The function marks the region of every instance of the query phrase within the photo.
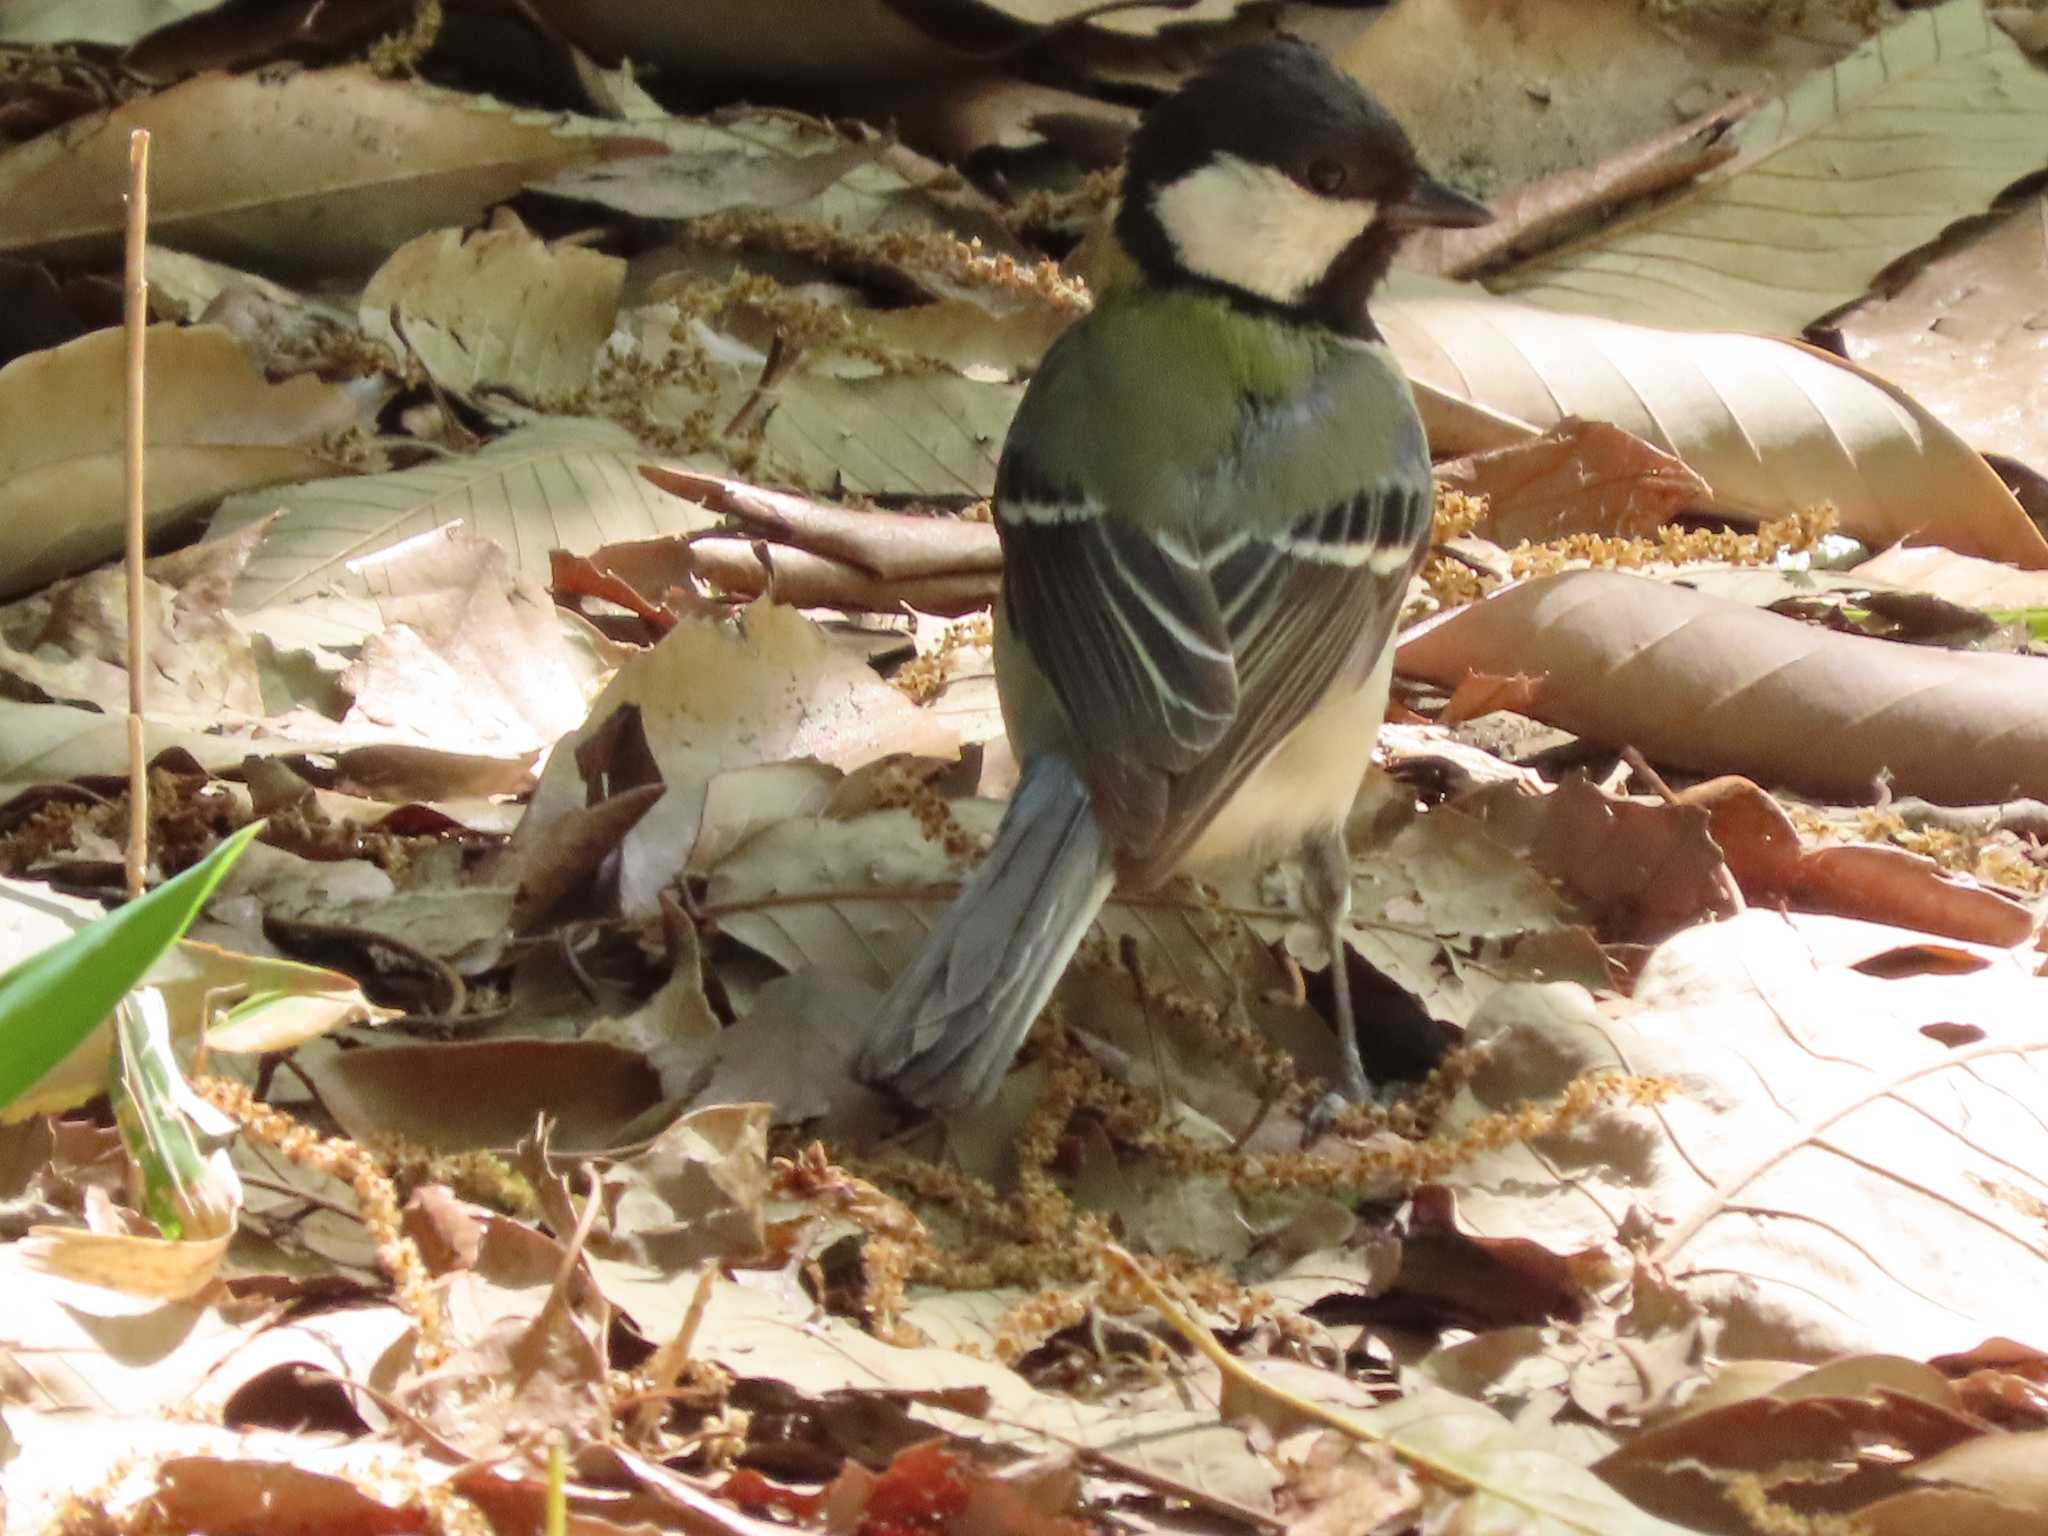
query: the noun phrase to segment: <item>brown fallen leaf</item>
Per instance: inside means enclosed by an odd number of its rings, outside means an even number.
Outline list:
[[[531,1133],[538,1115],[554,1121],[557,1148],[571,1153],[612,1150],[633,1139],[629,1132],[664,1102],[657,1073],[640,1053],[599,1041],[518,1039],[448,1042],[341,1053],[309,1068],[322,1099],[346,1134],[359,1139],[394,1133],[439,1151],[509,1150]]]
[[[1488,500],[1488,515],[1475,531],[1498,543],[1541,542],[1580,532],[1640,537],[1669,522],[1677,513],[1710,502],[1714,493],[1706,481],[1675,456],[1610,423],[1567,417],[1540,438],[1436,465],[1436,478],[1451,489]]]
[[[1607,745],[1634,745],[1652,759],[1708,773],[1735,773],[1828,795],[1864,800],[1882,773],[1903,793],[1968,804],[2048,792],[2048,662],[2023,656],[1937,651],[1818,630],[1732,602],[1620,573],[1582,570],[1526,582],[1458,612],[1400,647],[1400,670],[1448,688],[1472,671],[1546,673],[1546,687],[1531,709],[1553,723]]]
[[[1650,1262],[1723,1327],[1716,1350],[1722,1357],[1809,1360],[1878,1348],[1918,1356],[2036,1332],[2035,1284],[2047,1245],[2040,1226],[2044,1125],[2025,1109],[2048,1047],[2038,1028],[2048,982],[2029,973],[2027,956],[1992,949],[1978,972],[1882,979],[1859,968],[1912,935],[1847,919],[1751,910],[1733,920],[1688,928],[1658,948],[1642,967],[1631,1008],[1601,1005],[1573,987],[1517,987],[1497,995],[1470,1030],[1492,1052],[1444,1131],[1454,1136],[1471,1113],[1549,1099],[1575,1079],[1618,1071],[1670,1079],[1678,1088],[1652,1109],[1601,1111],[1557,1135],[1478,1156],[1455,1175],[1461,1227],[1566,1254],[1642,1233]],[[1943,1038],[1927,1026],[1964,1025],[1967,1039]]]
[[[1774,1392],[1691,1413],[1641,1432],[1625,1447],[1599,1462],[1600,1475],[1642,1507],[1684,1524],[1687,1529],[1741,1536],[1756,1527],[1727,1496],[1728,1478],[1741,1471],[1768,1477],[1774,1499],[1795,1500],[1803,1515],[1850,1514],[1871,1502],[1906,1490],[1910,1462],[1967,1443],[1986,1431],[1956,1404],[1934,1403],[1898,1390],[1881,1381],[1847,1382],[1833,1391],[1809,1388],[1797,1377]]]
[[[485,230],[441,229],[413,238],[393,251],[367,282],[359,301],[358,316],[363,332],[401,357],[410,352],[441,387],[465,396],[495,385],[523,399],[543,403],[568,399],[587,386],[617,317],[627,267],[624,260],[572,244],[547,242],[531,233],[510,209],[498,209]]]
[[[1931,859],[1905,849],[1862,845],[1839,845],[1808,849],[1803,855],[1792,897],[1799,907],[1892,924],[1943,936],[2003,947],[2025,943],[2040,925],[2038,916],[2021,903],[1966,878],[1947,874]]]
[[[1991,610],[2048,609],[2048,573],[2025,570],[1939,548],[1899,546],[1886,551],[1859,565],[1850,573],[1855,578],[1899,584],[1978,609]]]
[[[1489,835],[1523,856],[1562,887],[1606,941],[1655,942],[1692,923],[1727,917],[1737,905],[1723,892],[1723,855],[1709,835],[1709,818],[1698,809],[1610,797],[1583,777],[1572,777],[1549,794],[1529,795],[1514,785],[1497,785],[1460,798],[1457,809],[1480,820]]]
[[[512,846],[522,848],[558,819],[587,804],[587,790],[576,756],[588,739],[604,734],[625,710],[638,710],[650,767],[669,790],[620,844],[620,902],[629,914],[655,911],[660,893],[687,863],[700,828],[709,782],[727,769],[809,756],[849,769],[900,750],[950,757],[958,748],[952,733],[879,678],[854,653],[836,647],[822,629],[787,607],[757,602],[732,621],[685,619],[651,650],[626,660],[580,727],[555,749]]]
[[[1548,430],[1569,416],[1610,422],[1681,460],[1711,486],[1716,507],[1758,521],[1831,504],[1844,531],[1874,546],[1910,539],[2035,569],[2048,568],[2048,542],[1985,460],[1940,419],[1901,390],[1833,355],[1802,344],[1724,332],[1679,332],[1584,315],[1559,314],[1426,281],[1375,304],[1374,316],[1412,380],[1485,407],[1490,414]]]

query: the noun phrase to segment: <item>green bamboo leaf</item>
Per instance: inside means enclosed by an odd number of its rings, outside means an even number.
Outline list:
[[[225,840],[201,863],[0,974],[0,1113],[28,1090],[106,1019],[122,998],[189,926],[223,877],[263,827],[257,821]]]

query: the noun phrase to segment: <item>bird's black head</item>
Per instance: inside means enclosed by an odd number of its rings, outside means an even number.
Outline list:
[[[1402,235],[1415,227],[1473,225],[1491,218],[1484,206],[1428,177],[1401,127],[1375,100],[1304,40],[1281,36],[1233,51],[1151,109],[1131,141],[1115,235],[1152,283],[1216,288],[1236,303],[1354,331],[1368,328],[1363,301],[1384,275]]]

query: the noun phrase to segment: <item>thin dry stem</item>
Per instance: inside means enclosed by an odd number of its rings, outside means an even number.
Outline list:
[[[148,210],[147,191],[150,133],[139,128],[131,133],[124,270],[126,366],[124,441],[125,544],[129,697],[127,728],[130,780],[129,822],[126,858],[126,885],[130,898],[141,896],[146,886],[148,859],[148,790],[143,727],[146,688],[144,538],[144,459],[147,286],[145,267]]]

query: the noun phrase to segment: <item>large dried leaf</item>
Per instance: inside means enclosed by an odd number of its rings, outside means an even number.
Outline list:
[[[161,156],[152,176],[152,235],[161,242],[225,260],[286,272],[365,272],[414,234],[468,221],[529,182],[600,158],[646,151],[646,141],[619,137],[611,125],[507,108],[487,99],[383,80],[357,68],[290,73],[200,77],[58,129],[0,155],[0,251],[86,257],[110,254],[122,228],[129,132],[142,127],[178,152]]]
[[[1673,327],[1796,332],[1816,316],[1858,296],[1893,257],[1926,243],[1958,218],[1983,211],[2002,190],[2048,162],[2048,79],[1988,17],[1980,0],[1951,0],[1907,18],[1746,121],[1734,132],[1741,154],[1673,200],[1509,274],[1498,287],[1540,307]]]
[[[2039,471],[2048,466],[2048,196],[2036,196],[1993,220],[1947,240],[1902,286],[1889,287],[1836,319],[1834,328],[1848,357],[1906,388],[1978,449],[2011,455]]]
[[[432,462],[406,471],[310,484],[228,500],[214,520],[217,534],[283,510],[250,561],[230,601],[239,611],[267,607],[330,590],[368,596],[387,585],[375,556],[422,534],[459,523],[469,536],[492,541],[507,550],[516,575],[544,583],[550,579],[549,553],[557,548],[583,554],[611,543],[688,533],[717,521],[697,506],[660,492],[637,475],[642,456],[631,434],[610,422],[555,417],[518,430],[469,457]]]
[[[587,385],[616,318],[625,276],[624,260],[577,246],[544,242],[506,210],[484,231],[445,229],[415,238],[395,251],[369,280],[359,301],[362,330],[400,355],[410,349],[438,384],[462,394],[497,385],[536,403],[565,398]]]
[[[1543,682],[1527,712],[1609,746],[1635,745],[1653,759],[1706,772],[1725,772],[1855,800],[1867,797],[1881,774],[1897,792],[1955,804],[1996,802],[2018,794],[2048,797],[2048,659],[1938,650],[1829,631],[1677,586],[1613,572],[1578,571],[1527,582],[1460,612],[1401,647],[1400,670],[1449,686],[1472,672],[1538,674]]]
[[[1726,1355],[1808,1359],[1879,1347],[1919,1357],[2034,1333],[2048,1244],[2037,1214],[2048,1195],[2048,1129],[2033,1110],[2048,1039],[2040,1031],[2048,983],[2006,963],[1968,973],[1882,979],[1858,967],[1911,937],[1873,925],[1757,912],[1686,931],[1656,951],[1638,981],[1635,1013],[1614,1019],[1573,988],[1513,989],[1474,1026],[1495,1050],[1474,1086],[1479,1108],[1550,1096],[1575,1076],[1617,1070],[1672,1079],[1677,1091],[1654,1110],[1602,1112],[1563,1135],[1476,1158],[1457,1174],[1460,1220],[1481,1235],[1530,1239],[1563,1253],[1646,1233],[1650,1260],[1724,1324],[1719,1346]]]
[[[118,553],[123,539],[123,461],[124,341],[120,330],[109,328],[48,351],[30,354],[0,370],[0,595],[13,595]],[[159,325],[147,333],[146,516],[155,524],[198,509],[230,492],[338,471],[317,449],[320,438],[355,423],[359,408],[348,392],[306,376],[270,385],[222,328]]]
[[[1421,296],[1383,300],[1373,313],[1407,371],[1423,384],[1544,429],[1572,416],[1611,422],[1681,459],[1710,483],[1718,506],[1762,519],[1826,503],[1835,507],[1843,530],[1874,545],[1908,539],[2032,567],[2048,566],[2048,543],[1983,458],[1933,415],[1895,388],[1832,356],[1801,344],[1726,333],[1678,333],[1587,316],[1565,316],[1468,292],[1452,296],[1436,285]]]

